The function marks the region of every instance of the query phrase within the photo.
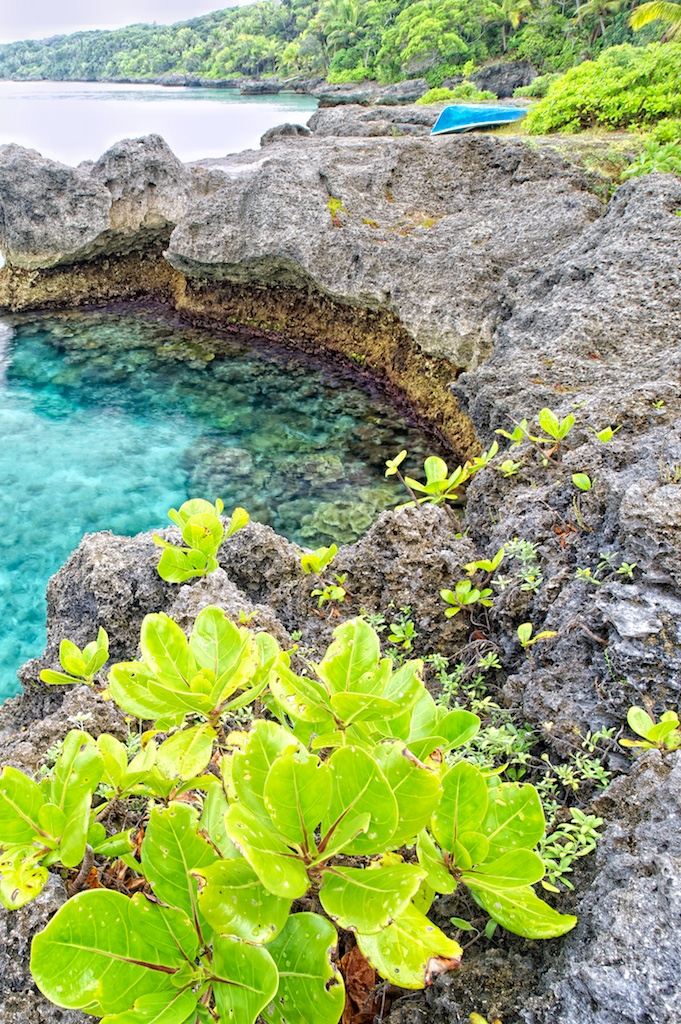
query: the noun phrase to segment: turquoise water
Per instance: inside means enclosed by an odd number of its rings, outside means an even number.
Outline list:
[[[190,161],[259,147],[259,139],[266,130],[283,122],[305,123],[317,107],[317,101],[310,96],[284,93],[275,96],[241,97],[237,90],[71,82],[16,82],[0,81],[0,144],[13,142],[37,150],[47,157],[72,165],[88,159],[96,159],[117,140],[159,133],[182,161]]]
[[[362,534],[381,510],[403,499],[398,486],[383,478],[384,461],[405,446],[419,463],[433,447],[421,430],[408,424],[376,389],[358,384],[346,372],[278,347],[255,344],[243,335],[218,338],[209,332],[174,322],[156,310],[139,307],[125,310],[70,313],[6,318],[0,322],[0,509],[4,556],[0,564],[0,697],[17,692],[16,669],[44,648],[45,584],[86,533],[108,528],[123,535],[167,525],[167,510],[191,496],[222,497],[228,512],[239,503],[255,518],[305,546],[352,541]]]

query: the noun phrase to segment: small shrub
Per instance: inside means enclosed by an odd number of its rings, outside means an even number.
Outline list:
[[[497,100],[496,94],[488,90],[478,90],[473,82],[465,81],[451,88],[432,88],[415,102],[419,104],[427,104],[445,102],[453,102],[461,100],[467,100],[479,102],[487,100]]]
[[[643,151],[639,154],[638,158],[623,171],[621,176],[623,180],[656,172],[681,174],[681,141],[673,141],[662,143],[650,138],[645,144]]]
[[[561,73],[548,73],[537,77],[527,86],[515,88],[514,97],[525,97],[541,99],[547,95],[549,87],[561,77]]]

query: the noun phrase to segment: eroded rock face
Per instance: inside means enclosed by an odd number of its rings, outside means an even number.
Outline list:
[[[579,236],[602,211],[600,200],[584,189],[584,179],[553,154],[535,153],[526,146],[481,136],[437,139],[318,139],[313,136],[303,147],[297,140],[282,140],[259,153],[247,153],[194,165],[201,187],[172,236],[165,258],[189,279],[317,289],[344,302],[388,311],[398,317],[421,349],[431,355],[447,357],[455,366],[473,367],[488,354],[499,313],[501,280],[506,273],[536,266],[570,238]]]
[[[0,250],[11,265],[31,270],[86,260],[107,253],[125,254],[133,250],[163,244],[185,208],[188,172],[158,135],[117,143],[95,163],[85,163],[74,169],[42,157],[37,152],[14,145],[0,146]]]

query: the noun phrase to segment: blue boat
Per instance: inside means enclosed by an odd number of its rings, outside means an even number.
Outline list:
[[[490,127],[501,125],[515,121],[525,116],[528,108],[521,108],[513,106],[500,106],[455,104],[444,108],[431,131],[431,135],[437,135],[455,133],[473,130],[477,128]]]

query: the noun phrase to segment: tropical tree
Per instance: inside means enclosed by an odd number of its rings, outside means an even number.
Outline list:
[[[492,15],[489,20],[491,24],[500,24],[502,36],[502,52],[507,52],[508,34],[508,29],[516,30],[524,18],[532,9],[531,0],[495,0],[495,5],[498,9],[498,15]]]
[[[672,2],[672,0],[652,0],[644,3],[633,11],[629,19],[629,24],[636,31],[657,20],[667,23],[669,27],[662,39],[670,39],[681,34],[681,3]]]

